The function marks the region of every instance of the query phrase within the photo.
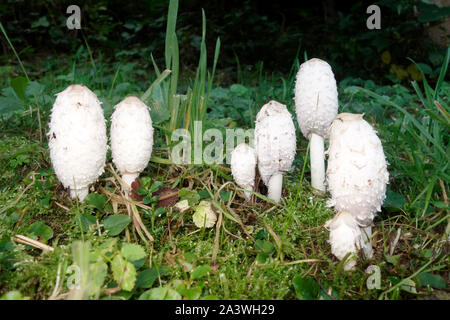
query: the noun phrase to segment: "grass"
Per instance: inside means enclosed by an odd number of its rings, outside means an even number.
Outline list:
[[[357,269],[351,273],[343,270],[343,264],[332,256],[324,223],[334,214],[326,205],[327,196],[313,194],[309,185],[308,143],[298,133],[298,153],[292,169],[285,177],[282,204],[276,205],[267,200],[265,187],[260,182],[252,201],[245,202],[242,190],[232,183],[229,168],[224,165],[178,166],[166,161],[170,130],[179,127],[188,128],[194,119],[204,119],[206,126],[222,129],[235,127],[252,128],[258,108],[272,98],[286,104],[293,115],[293,87],[300,60],[297,54],[289,75],[267,74],[261,62],[252,73],[239,69],[238,84],[221,84],[221,70],[214,70],[221,44],[217,42],[211,75],[206,72],[205,13],[202,14],[203,31],[199,65],[195,73],[181,76],[177,51],[176,26],[177,1],[171,1],[166,38],[165,71],[159,72],[154,61],[145,68],[134,62],[107,62],[88,48],[81,47],[74,55],[40,61],[46,72],[29,71],[30,79],[23,83],[13,69],[1,80],[0,115],[0,204],[0,297],[11,299],[53,299],[88,298],[115,299],[449,299],[448,219],[448,123],[450,85],[445,78],[450,53],[447,55],[434,88],[424,79],[421,84],[380,86],[369,80],[349,78],[339,82],[340,111],[366,113],[365,118],[375,126],[382,141],[388,161],[391,179],[383,209],[375,221],[373,241],[375,257],[370,261],[359,260]],[[45,133],[55,94],[73,82],[81,82],[93,89],[103,102],[105,116],[109,118],[113,106],[127,95],[137,95],[153,103],[152,118],[156,129],[153,160],[141,175],[142,186],[136,191],[142,200],[128,199],[121,194],[118,179],[109,167],[94,186],[95,191],[82,204],[70,199],[52,171]],[[218,219],[215,228],[198,230],[191,219],[196,205],[204,198],[213,203]],[[15,235],[23,235],[53,247],[54,251],[45,251],[13,241]],[[364,272],[370,266],[379,266],[380,286],[369,290],[366,282],[374,275]],[[177,200],[188,200],[191,208],[183,213],[172,208]],[[79,287],[73,287],[80,275],[82,280]],[[180,95],[178,88],[186,88],[186,95]],[[138,214],[143,224],[135,221]],[[145,235],[145,228],[154,240]]]

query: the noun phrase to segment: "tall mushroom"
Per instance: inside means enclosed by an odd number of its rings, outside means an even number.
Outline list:
[[[362,114],[341,113],[333,121],[330,128],[330,144],[327,152],[329,156],[327,174],[327,181],[331,197],[327,204],[334,207],[338,214],[325,225],[330,229],[330,241],[333,253],[341,260],[343,254],[338,252],[343,248],[349,252],[355,252],[362,248],[367,259],[372,257],[372,247],[371,243],[372,223],[376,213],[381,210],[381,206],[386,196],[386,188],[389,178],[386,161],[381,142],[372,126],[364,120]],[[342,232],[344,224],[352,230],[353,236],[338,236],[337,233]],[[350,242],[355,241],[354,247]]]
[[[152,153],[153,141],[153,131],[152,122],[148,106],[138,98],[134,96],[129,96],[115,106],[115,109],[112,115],[111,128],[110,134],[111,138],[112,160],[120,172],[124,181],[129,187],[132,183],[147,166]]]
[[[291,115],[284,104],[272,100],[261,108],[256,117],[255,130],[255,142],[258,164],[258,168],[264,183],[268,188],[268,197],[276,202],[280,202],[282,187],[282,179],[283,173],[290,170],[296,151],[296,137],[294,124]]]
[[[245,143],[241,143],[234,149],[231,155],[231,169],[233,177],[237,184],[242,188],[248,190],[253,190],[255,182],[255,172],[257,160],[255,150]],[[245,191],[245,196],[248,201],[251,196],[251,192]]]
[[[75,84],[68,87],[58,94],[52,109],[49,127],[49,141],[50,157],[52,165],[58,178],[64,186],[70,188],[70,194],[72,198],[78,197],[81,202],[89,192],[89,185],[96,181],[104,171],[107,148],[107,141],[105,120],[101,103],[95,94],[85,86],[81,84]]]
[[[325,191],[325,171],[324,148],[324,139],[331,123],[337,114],[338,110],[338,95],[335,78],[330,66],[326,61],[315,58],[305,62],[301,65],[296,77],[295,92],[295,100],[297,120],[302,133],[310,142],[310,151],[311,183],[312,187],[318,190]]]

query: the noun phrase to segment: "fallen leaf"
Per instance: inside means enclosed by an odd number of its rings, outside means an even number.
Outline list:
[[[144,197],[138,194],[138,189],[143,186],[142,185],[138,177],[131,183],[131,195],[134,199],[138,201],[142,201]]]
[[[178,192],[177,188],[172,189],[168,187],[164,187],[152,193],[152,196],[158,196],[158,203],[156,207],[156,208],[163,207],[168,207],[177,202],[179,198]]]

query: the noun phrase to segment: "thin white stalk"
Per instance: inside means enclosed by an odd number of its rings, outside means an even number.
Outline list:
[[[310,149],[310,154],[311,176],[311,184],[313,188],[321,191],[325,192],[326,188],[325,187],[325,171],[324,148],[324,138],[314,133],[311,134]]]
[[[283,177],[281,173],[278,172],[271,177],[269,181],[268,188],[268,198],[278,203],[280,202],[282,189],[282,181]]]
[[[78,197],[79,201],[83,201],[86,196],[87,196],[89,192],[89,188],[87,187],[80,189],[70,189],[70,196],[73,198]]]
[[[122,180],[126,183],[128,187],[131,187],[132,182],[139,176],[139,173],[125,173],[127,174],[122,174]]]

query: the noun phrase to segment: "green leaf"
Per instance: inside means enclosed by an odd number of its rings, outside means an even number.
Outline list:
[[[19,111],[23,111],[24,109],[24,102],[21,100],[17,98],[13,97],[0,97],[0,118],[8,119],[12,116],[14,112]]]
[[[50,206],[50,196],[48,195],[46,196],[42,199],[40,201],[40,205],[45,208],[48,209]]]
[[[107,201],[107,199],[106,195],[102,194],[94,193],[89,193],[86,197],[85,199],[88,204],[94,207],[103,213],[105,205]]]
[[[121,287],[123,290],[130,291],[132,290],[135,284],[136,278],[136,271],[134,265],[129,262],[125,261],[121,255],[117,254],[114,258],[111,264],[111,268],[113,273],[113,277],[116,282],[121,284]]]
[[[46,16],[42,16],[36,21],[32,22],[31,27],[32,28],[44,27],[48,27],[50,24]]]
[[[447,286],[446,281],[439,275],[432,274],[429,272],[423,272],[418,275],[418,279],[421,286],[429,286],[436,289],[445,289]]]
[[[28,82],[28,80],[24,77],[20,76],[11,80],[11,87],[12,87],[19,98],[24,101],[26,100],[26,89]]]
[[[164,184],[164,183],[160,181],[155,181],[151,186],[149,190],[149,194],[150,192],[151,194],[158,190],[165,185]]]
[[[90,276],[89,292],[90,296],[96,299],[100,296],[101,291],[107,275],[108,268],[107,264],[103,261],[101,257],[95,262],[89,265],[89,278]]]
[[[186,289],[186,288],[178,290],[178,291],[181,295],[186,297],[189,300],[197,300],[200,298],[202,291],[203,290],[199,287],[197,286],[192,288]]]
[[[82,228],[84,232],[89,230],[90,225],[92,225],[96,224],[96,217],[89,214],[81,214],[76,220],[77,224]]]
[[[139,187],[137,191],[138,195],[144,196],[148,194],[146,193],[148,193],[146,189],[142,187]]]
[[[1,296],[0,300],[23,300],[22,297],[21,293],[18,291],[11,291],[7,292]]]
[[[145,250],[139,245],[130,243],[124,243],[122,246],[121,250],[121,254],[126,260],[131,262],[145,258],[146,256]]]
[[[137,277],[136,283],[136,287],[141,288],[150,288],[158,277],[158,270],[155,268],[148,268],[139,273]]]
[[[263,252],[259,252],[257,255],[256,260],[257,264],[263,264],[267,261],[268,257],[268,255],[267,254]]]
[[[266,240],[262,240],[258,239],[255,244],[257,245],[255,246],[256,250],[260,250],[269,255],[275,251],[275,247],[270,242]]]
[[[220,191],[220,194],[219,194],[222,201],[225,202],[229,201],[231,194],[231,192],[229,191],[224,190]]]
[[[302,278],[301,276],[296,276],[293,280],[293,284],[296,292],[297,298],[303,300],[310,300],[317,299],[319,294],[319,290],[320,288],[313,278],[311,277]]]
[[[193,205],[197,204],[200,200],[200,196],[199,195],[196,191],[192,191],[186,188],[183,188],[179,190],[179,194],[180,200],[188,200],[189,205],[193,206]]]
[[[153,288],[149,290],[148,291],[148,300],[164,300],[167,294],[168,290],[168,288],[166,287],[160,287],[156,288]]]
[[[165,300],[181,300],[182,298],[180,294],[175,290],[171,288],[168,288],[167,295],[165,296]]]
[[[210,199],[211,197],[210,192],[209,194],[208,190],[204,189],[199,191],[198,192],[199,197],[200,195],[200,199]]]
[[[389,187],[386,192],[386,198],[383,205],[385,207],[391,206],[392,207],[398,208],[402,208],[405,203],[406,203],[406,199],[400,194],[391,190]]]
[[[208,265],[203,265],[196,267],[192,272],[191,276],[193,280],[198,279],[204,276],[210,272],[212,272],[212,270],[210,266]]]
[[[244,86],[240,84],[234,84],[230,86],[230,92],[234,94],[239,96],[243,96],[247,93],[248,89]]]
[[[29,233],[33,235],[42,237],[45,241],[45,242],[52,238],[53,236],[53,230],[48,226],[42,222],[41,221],[37,221],[39,222],[36,222],[32,225],[31,226],[29,230]]]
[[[105,229],[108,233],[108,235],[113,236],[115,236],[121,233],[128,225],[131,221],[130,217],[124,214],[119,214],[111,216],[110,216],[104,220],[103,224]]]
[[[389,255],[384,254],[386,255],[384,255],[387,262],[390,263],[395,266],[398,266],[399,260],[401,256],[401,254],[391,256]]]

